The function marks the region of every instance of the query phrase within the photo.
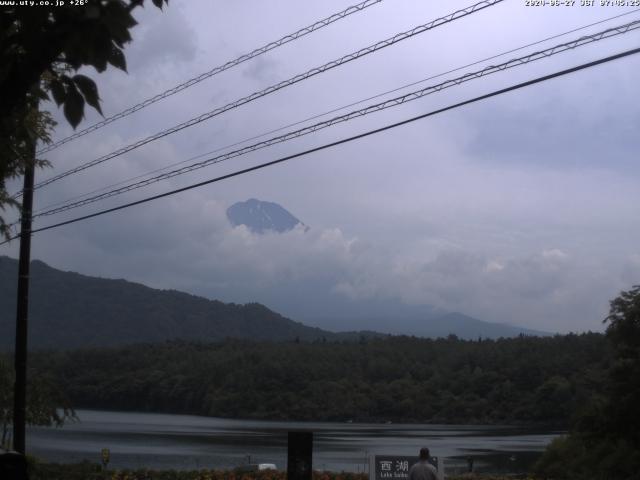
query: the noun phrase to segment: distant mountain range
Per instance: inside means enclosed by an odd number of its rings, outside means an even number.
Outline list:
[[[313,322],[324,328],[313,327],[291,320],[257,303],[241,305],[212,300],[173,290],[160,290],[124,280],[103,279],[55,269],[36,259],[31,265],[31,290],[29,312],[29,348],[74,348],[88,346],[110,346],[146,342],[161,342],[178,339],[208,342],[234,338],[261,341],[285,341],[297,339],[308,341],[324,339],[330,341],[358,339],[361,335],[373,336],[391,333],[435,337],[444,337],[450,334],[469,339],[507,337],[522,334],[539,335],[544,333],[504,325],[485,322],[456,313],[435,313],[396,319],[391,315],[356,320],[345,318]],[[8,257],[0,257],[0,350],[13,349],[15,324],[17,261]]]
[[[248,227],[250,231],[261,234],[271,231],[281,233],[291,230],[297,226],[301,225],[307,228],[304,224],[284,208],[276,203],[263,201],[255,199],[250,199],[244,202],[238,202],[230,206],[226,212],[228,219],[233,226],[244,225]]]
[[[331,318],[304,318],[305,324],[317,326],[333,331],[358,331],[365,330],[378,332],[383,334],[404,335],[435,338],[447,336],[453,334],[462,339],[513,337],[520,335],[543,336],[551,335],[550,333],[498,323],[487,322],[456,312],[445,313],[425,306],[412,308],[404,306],[399,306],[396,315],[382,315],[378,316]]]

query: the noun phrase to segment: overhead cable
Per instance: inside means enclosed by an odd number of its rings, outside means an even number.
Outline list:
[[[336,141],[277,159],[207,180],[122,205],[32,230],[32,234],[56,228],[125,209],[214,183],[255,171],[333,147],[344,144],[376,134],[426,118],[500,95],[526,87],[619,59],[640,53],[640,48],[636,48],[613,55],[523,82],[479,96],[395,123]],[[2,242],[1,246],[18,237],[14,237]]]
[[[632,31],[640,28],[640,19],[627,24],[607,29],[592,35],[584,36],[572,41],[561,44],[495,65],[455,78],[375,104],[293,131],[226,153],[143,180],[97,195],[33,214],[33,218],[52,215],[83,206],[177,176],[214,164],[222,162],[239,156],[318,131],[337,124],[403,104],[460,84],[556,55],[560,53]]]
[[[420,80],[355,101],[283,126],[237,141],[168,165],[93,190],[70,198],[53,203],[41,208],[37,213],[90,196],[97,193],[107,191],[124,184],[182,165],[221,151],[244,144],[256,139],[291,128],[359,104],[382,97],[431,80],[507,55],[542,43],[622,17],[638,12],[640,8],[610,17],[557,34],[478,60]]]
[[[203,114],[170,128],[145,138],[98,158],[54,176],[35,185],[35,190],[71,175],[82,171],[124,154],[149,143],[200,123],[235,108],[332,69],[372,53],[440,26],[464,17],[499,3],[505,0],[485,0],[404,32],[337,59],[276,84]]]
[[[126,117],[159,101],[178,93],[222,72],[232,68],[245,62],[325,27],[346,17],[359,12],[382,1],[383,0],[366,0],[314,23],[295,32],[281,38],[225,63],[158,94],[96,123],[58,141],[44,147],[37,151],[38,155],[51,151],[64,144],[97,130],[122,118]]]

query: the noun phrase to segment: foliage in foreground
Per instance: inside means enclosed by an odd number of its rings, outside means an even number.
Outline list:
[[[635,480],[640,479],[640,473],[637,469],[640,464],[640,451],[626,440],[609,436],[596,441],[591,440],[583,434],[577,433],[555,439],[549,446],[536,466],[536,470],[539,474],[549,478],[577,480],[587,479],[594,480]]]
[[[188,471],[139,469],[135,470],[112,470],[103,473],[99,465],[88,462],[73,464],[56,464],[32,462],[30,469],[30,480],[286,480],[286,471],[266,471],[246,473],[241,473],[231,470],[196,470]],[[335,472],[317,472],[313,472],[313,480],[368,480],[368,474],[363,473]],[[464,475],[452,477],[446,477],[450,480],[512,480],[516,478],[523,480],[536,480],[532,477],[523,477],[484,475]]]
[[[26,415],[26,421],[28,425],[51,426],[61,426],[67,419],[75,418],[75,413],[68,400],[57,385],[49,378],[43,375],[34,374],[28,376]],[[10,446],[10,433],[12,428],[14,400],[13,394],[14,390],[14,370],[5,359],[0,358],[0,447]]]
[[[257,472],[242,473],[232,470],[194,470],[188,471],[139,469],[135,470],[110,470],[104,473],[99,465],[88,462],[73,464],[63,464],[43,463],[32,461],[30,467],[30,480],[286,480],[286,472],[269,470]],[[313,480],[367,480],[368,474],[343,472],[313,472]]]
[[[632,290],[625,292],[611,302],[610,314],[605,321],[610,322],[605,335],[613,347],[613,361],[605,381],[601,387],[603,394],[600,398],[594,398],[578,418],[568,436],[556,439],[548,448],[536,467],[540,473],[556,479],[629,480],[640,480],[640,286],[635,286]]]
[[[97,86],[93,80],[83,74],[70,74],[85,66],[92,66],[99,72],[104,71],[109,64],[126,72],[126,63],[123,48],[132,38],[129,30],[137,24],[131,13],[135,8],[144,4],[144,0],[80,2],[85,6],[55,8],[34,6],[32,1],[31,8],[17,2],[3,2],[0,12],[0,110],[0,236],[10,237],[10,228],[3,216],[5,207],[18,207],[18,202],[10,196],[6,189],[6,180],[22,175],[27,165],[33,161],[33,146],[38,141],[47,143],[54,123],[50,114],[37,111],[40,100],[52,100],[61,107],[67,120],[75,128],[83,118],[85,102],[102,114]],[[169,0],[152,0],[160,9]],[[37,160],[34,166],[49,165],[45,160]]]

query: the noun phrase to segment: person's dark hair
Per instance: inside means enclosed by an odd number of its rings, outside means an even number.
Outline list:
[[[426,447],[424,447],[420,449],[420,451],[419,456],[420,460],[428,460],[430,453],[429,449]]]

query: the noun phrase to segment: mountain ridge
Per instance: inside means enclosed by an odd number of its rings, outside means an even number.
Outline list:
[[[366,337],[394,335],[409,335],[427,337],[446,337],[451,334],[463,339],[510,337],[521,335],[545,335],[546,333],[478,320],[459,313],[443,313],[439,316],[426,314],[434,309],[425,307],[425,314],[407,318],[388,315],[378,318],[369,317],[355,321],[343,318],[312,325],[290,319],[257,302],[242,304],[227,303],[175,290],[160,290],[123,279],[107,279],[58,270],[39,260],[33,260],[31,265],[30,328],[29,348],[69,348],[124,345],[136,343],[163,342],[176,339],[215,342],[231,338],[261,341],[319,340],[338,341],[351,341]],[[0,255],[0,349],[12,349],[15,329],[15,285],[18,267],[17,260]]]
[[[405,335],[429,338],[447,337],[448,335],[453,334],[462,339],[473,340],[480,338],[488,338],[513,337],[521,335],[536,336],[550,336],[552,333],[496,322],[485,321],[457,312],[442,312],[426,309],[423,313],[409,312],[399,312],[390,323],[390,316],[347,316],[340,318],[312,317],[300,318],[306,325],[315,326],[321,325],[331,331],[357,331],[368,330],[377,332],[381,334]]]
[[[237,202],[232,205],[226,210],[226,214],[229,221],[233,226],[245,225],[251,232],[259,234],[263,234],[269,231],[280,233],[284,233],[293,229],[300,225],[307,230],[307,226],[279,204],[252,198],[243,202]]]
[[[38,260],[31,262],[31,290],[29,310],[30,348],[72,348],[92,346],[115,346],[135,343],[162,342],[173,339],[219,341],[231,338],[278,341],[298,339],[313,340],[323,337],[333,337],[333,333],[305,325],[287,318],[258,303],[236,304],[212,300],[175,290],[160,290],[122,279],[105,279],[57,270]],[[15,329],[15,280],[17,276],[18,261],[0,256],[0,348],[12,348]]]

